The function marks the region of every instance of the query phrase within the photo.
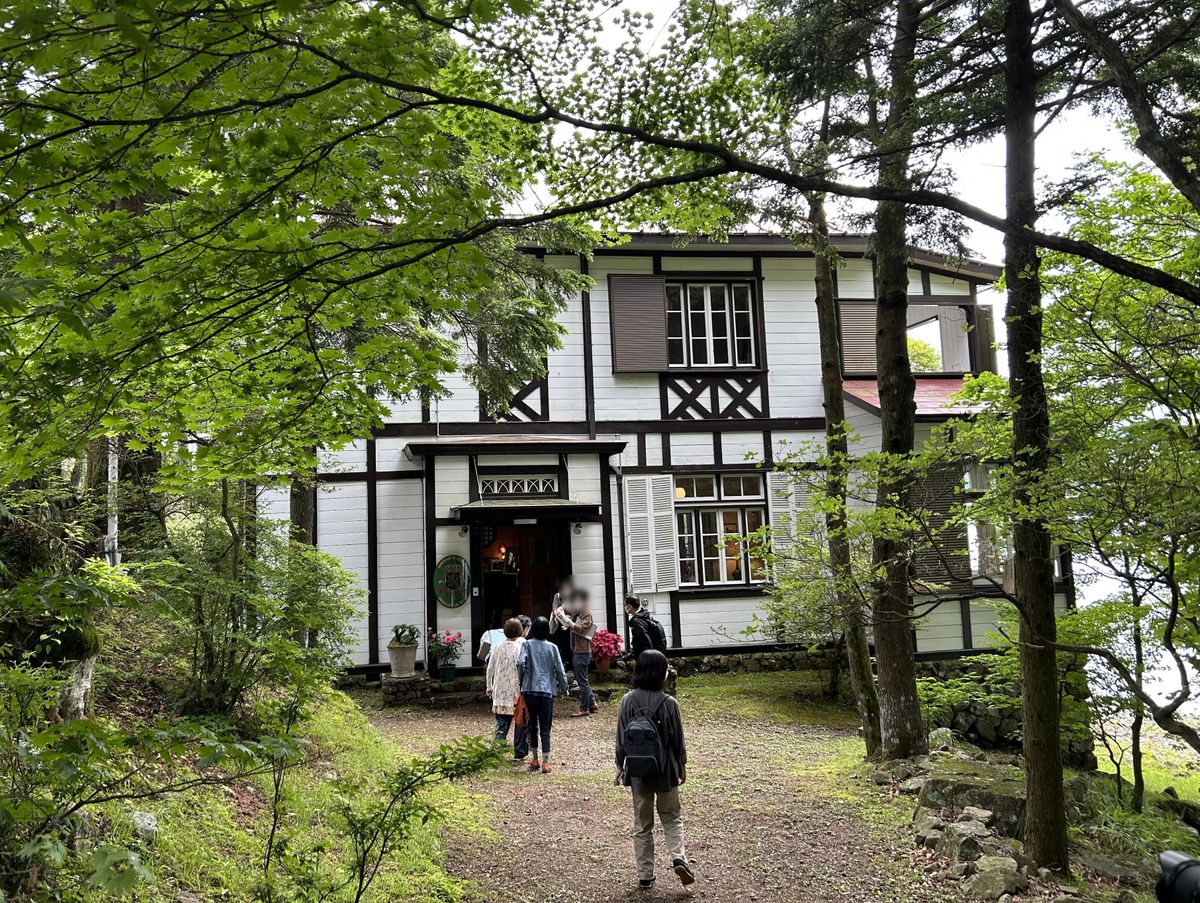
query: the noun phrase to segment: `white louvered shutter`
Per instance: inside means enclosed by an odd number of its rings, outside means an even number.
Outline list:
[[[654,579],[656,592],[666,592],[677,590],[679,586],[679,564],[674,506],[674,478],[669,474],[650,476],[651,498],[653,513],[653,542],[655,569]]]
[[[796,518],[796,487],[788,473],[777,471],[769,471],[767,477],[773,549],[780,554],[786,554],[791,545],[790,539],[795,528]]]
[[[678,559],[674,515],[674,486],[671,474],[646,476],[631,476],[626,478],[626,520],[631,590],[635,592],[667,592],[678,588]]]
[[[635,592],[654,592],[654,554],[652,538],[653,533],[651,499],[650,478],[643,476],[631,476],[626,478],[625,490],[626,496],[626,523],[629,563],[630,589]]]

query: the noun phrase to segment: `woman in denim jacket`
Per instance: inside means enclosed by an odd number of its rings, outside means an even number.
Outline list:
[[[530,770],[550,773],[551,731],[555,693],[565,695],[568,687],[565,669],[558,648],[548,641],[550,627],[547,617],[538,617],[532,624],[528,640],[522,645],[517,662],[521,690],[529,714],[528,737],[533,754]],[[539,762],[538,743],[539,735],[541,739],[541,754]]]

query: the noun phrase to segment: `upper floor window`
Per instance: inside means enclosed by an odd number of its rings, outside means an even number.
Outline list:
[[[750,283],[737,282],[673,282],[666,283],[668,363],[672,367],[752,367],[757,365],[754,310]]]

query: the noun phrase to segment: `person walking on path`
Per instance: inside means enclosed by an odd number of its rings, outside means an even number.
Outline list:
[[[672,862],[672,868],[683,884],[688,885],[696,881],[685,851],[679,788],[686,780],[687,755],[680,707],[677,701],[663,691],[669,663],[663,653],[652,649],[642,653],[637,660],[634,689],[623,698],[618,712],[615,753],[617,772],[616,783],[631,786],[634,822],[633,842],[640,888],[651,889],[655,881],[654,814],[657,810]]]
[[[548,773],[553,769],[550,763],[553,704],[556,693],[565,695],[568,687],[565,669],[558,649],[549,641],[549,621],[544,617],[538,617],[532,624],[529,637],[522,646],[517,661],[521,690],[529,714],[528,741],[533,753],[530,770]],[[540,740],[540,761],[539,756],[539,736]]]
[[[570,717],[583,717],[594,713],[597,709],[594,693],[590,685],[590,669],[592,653],[592,638],[597,630],[594,618],[590,610],[589,595],[585,590],[575,589],[572,595],[573,615],[560,608],[557,616],[562,624],[570,633],[572,671],[580,692],[580,710]]]
[[[517,660],[521,649],[525,642],[521,623],[516,617],[506,621],[503,627],[504,640],[490,650],[486,672],[486,684],[487,696],[491,699],[496,722],[495,738],[497,742],[506,742],[520,690],[520,680],[517,669]],[[514,762],[524,757],[515,749]]]

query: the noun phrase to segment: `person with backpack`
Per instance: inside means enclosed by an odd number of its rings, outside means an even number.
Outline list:
[[[640,653],[636,663],[635,686],[622,700],[617,719],[615,758],[617,769],[616,782],[631,787],[634,819],[633,841],[640,888],[649,890],[654,884],[654,815],[657,810],[672,862],[672,869],[686,887],[696,880],[685,851],[679,792],[679,787],[686,782],[687,755],[680,707],[676,700],[663,691],[668,671],[668,660],[660,650],[650,649]]]
[[[651,615],[643,606],[640,598],[634,595],[627,595],[624,600],[624,606],[628,621],[629,633],[629,658],[635,661],[643,652],[653,648],[666,654],[667,646],[665,630],[660,622]]]

